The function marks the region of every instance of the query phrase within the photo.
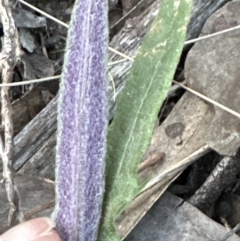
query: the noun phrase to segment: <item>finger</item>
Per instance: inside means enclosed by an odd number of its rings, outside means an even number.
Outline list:
[[[55,231],[52,230],[55,226],[54,222],[49,218],[43,217],[42,218],[38,218],[28,221],[16,226],[13,228],[9,230],[1,236],[0,237],[0,241],[28,241],[39,240],[36,238],[47,237],[53,235],[53,237],[57,235]],[[57,240],[55,241],[59,240],[61,239],[55,239]],[[44,239],[47,240],[49,239]]]
[[[30,241],[61,241],[59,237],[59,236],[55,230],[52,230],[51,232],[47,234],[41,235],[35,239],[33,240]]]

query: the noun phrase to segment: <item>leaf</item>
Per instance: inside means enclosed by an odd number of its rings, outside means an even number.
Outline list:
[[[145,37],[138,55],[135,60],[128,78],[125,87],[117,100],[117,106],[115,116],[108,130],[107,144],[106,173],[106,190],[104,198],[103,215],[99,236],[99,241],[112,241],[119,240],[115,228],[115,220],[130,201],[136,196],[140,189],[137,179],[137,167],[142,156],[146,150],[151,138],[154,125],[161,105],[169,90],[176,67],[177,66],[185,38],[187,24],[189,20],[192,3],[192,0],[165,0],[161,5],[159,13],[146,36]]]
[[[57,167],[56,176],[56,207],[53,215],[56,222],[57,231],[60,235],[62,241],[91,241],[96,240],[101,212],[101,206],[103,198],[104,186],[104,175],[107,120],[106,99],[106,68],[108,35],[107,26],[107,4],[106,0],[89,0],[83,1],[77,0],[74,7],[70,26],[68,34],[68,39],[61,85],[59,97],[58,120],[57,150],[56,163]]]

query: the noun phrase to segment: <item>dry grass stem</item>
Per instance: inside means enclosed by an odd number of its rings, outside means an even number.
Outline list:
[[[207,153],[210,151],[210,147],[206,144],[197,150],[187,157],[182,160],[176,165],[171,167],[171,169],[163,171],[161,173],[150,180],[149,181],[142,190],[140,194],[144,192],[157,184],[166,177],[169,176],[170,176],[171,173],[176,173],[181,172],[185,168],[191,164],[196,160],[202,156],[202,155]]]
[[[211,99],[188,87],[187,87],[184,85],[176,81],[174,81],[172,82],[180,86],[193,94],[210,103],[231,114],[239,118],[240,118],[240,114],[237,112],[217,102]]]
[[[184,44],[185,45],[197,42],[203,40],[216,36],[222,34],[230,32],[235,30],[240,29],[240,25],[237,26],[223,30],[215,33],[204,36],[203,36],[193,39],[185,41]]]
[[[36,11],[50,19],[67,28],[69,27],[69,25],[65,23],[50,15],[45,12],[22,0],[19,0],[19,2],[20,2]],[[133,59],[122,53],[110,47],[108,47],[109,50],[125,58],[133,61],[135,59]]]
[[[68,28],[68,24],[65,23],[60,20],[59,20],[56,18],[39,9],[28,3],[22,0],[19,0],[19,2],[20,2],[32,9],[38,12],[44,16],[52,20],[65,27]]]
[[[6,83],[0,84],[0,87],[9,87],[18,86],[31,84],[36,83],[44,82],[54,80],[61,78],[61,75],[57,75],[55,76],[49,77],[38,79],[23,81],[11,83]]]

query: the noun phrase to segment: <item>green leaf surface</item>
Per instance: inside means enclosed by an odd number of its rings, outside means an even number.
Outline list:
[[[114,119],[109,127],[107,140],[108,144],[107,148],[106,169],[106,188],[104,200],[102,223],[99,234],[99,241],[115,241],[119,239],[116,233],[114,224],[116,219],[127,205],[138,193],[140,189],[137,179],[137,168],[141,159],[149,144],[154,126],[160,107],[170,88],[173,77],[184,43],[186,33],[186,29],[190,16],[192,5],[192,0],[164,0],[160,7],[159,13],[145,37],[138,55],[135,60],[123,90],[117,100],[117,107]]]

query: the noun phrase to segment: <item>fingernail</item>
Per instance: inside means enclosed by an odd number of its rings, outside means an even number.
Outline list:
[[[50,218],[44,217],[40,217],[42,218],[36,218],[18,225],[13,228],[9,230],[1,236],[0,235],[0,240],[23,241],[28,241],[33,240],[39,237],[40,236],[44,236],[50,234],[52,230],[55,226],[55,224]]]

